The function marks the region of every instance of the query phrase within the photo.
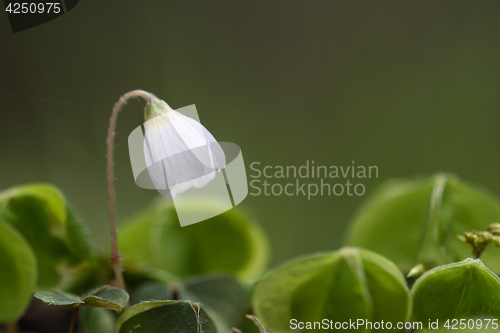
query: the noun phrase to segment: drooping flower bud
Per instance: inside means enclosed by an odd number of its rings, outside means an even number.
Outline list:
[[[204,186],[215,178],[215,171],[225,167],[225,157],[224,152],[212,134],[199,122],[174,110],[161,99],[148,104],[145,110],[145,117],[146,121],[144,125],[145,134],[144,141],[144,152],[149,174],[156,188],[162,195],[173,198],[176,193],[181,193],[192,187],[199,188]]]

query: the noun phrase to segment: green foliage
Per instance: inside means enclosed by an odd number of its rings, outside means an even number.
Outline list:
[[[39,299],[49,306],[52,305],[62,306],[69,305],[84,305],[84,302],[81,297],[68,293],[61,291],[53,291],[49,292],[38,292],[33,296]]]
[[[13,321],[20,317],[28,305],[31,299],[31,293],[35,286],[37,269],[35,256],[24,237],[15,229],[0,218],[0,320],[0,324]]]
[[[438,320],[442,328],[448,319],[500,319],[500,278],[476,258],[448,264],[470,256],[468,245],[476,256],[482,255],[486,265],[500,272],[499,250],[487,245],[499,245],[500,203],[494,196],[451,175],[440,174],[430,178],[394,183],[378,191],[354,219],[349,242],[369,249],[347,248],[298,258],[274,269],[256,284],[252,300],[253,311],[266,328],[275,333],[290,332],[291,318],[301,322],[321,322],[325,317],[337,323],[357,319],[387,323],[406,322],[412,304],[413,321],[426,323]],[[119,316],[109,310],[121,312],[128,300],[128,294],[120,289],[104,286],[82,296],[62,291],[39,292],[34,295],[48,305],[87,306],[80,316],[81,328],[88,333],[136,333],[165,332],[206,333],[225,332],[236,326],[248,333],[260,331],[252,321],[243,316],[249,309],[249,291],[241,282],[260,277],[267,263],[268,244],[261,230],[254,221],[237,208],[198,224],[181,227],[171,201],[161,199],[131,221],[120,232],[119,241],[134,306]],[[113,275],[108,258],[94,257],[83,228],[61,193],[52,186],[36,184],[17,187],[0,193],[0,266],[5,273],[0,274],[0,323],[13,321],[20,317],[28,305],[33,291],[57,285],[80,292],[110,280]],[[426,273],[416,281],[410,297],[406,282],[399,268],[417,275],[429,268],[442,265]],[[196,210],[213,210],[215,205],[206,203],[192,208]],[[64,284],[60,278],[60,271],[65,270]]]
[[[134,305],[144,301],[159,300],[168,300],[173,298],[174,290],[171,286],[164,283],[156,282],[147,282],[137,287],[132,293],[131,291],[130,300],[131,304]]]
[[[486,230],[491,223],[500,221],[500,203],[497,198],[487,191],[467,183],[452,175],[440,174],[429,178],[402,182],[386,187],[377,192],[362,208],[354,220],[349,239],[349,245],[365,247],[385,256],[396,263],[402,270],[407,272],[419,263],[431,267],[462,260],[469,256],[470,252],[455,235],[474,230]],[[500,272],[499,250],[492,249],[485,252],[482,259],[493,271]]]
[[[104,308],[113,310],[117,312],[121,311],[128,301],[129,296],[126,292],[120,289],[106,286],[103,286],[81,297],[73,294],[67,293],[61,291],[41,292],[36,293],[34,296],[48,305],[62,305],[85,306]]]
[[[114,279],[114,273],[110,262],[109,255],[101,254],[100,255],[96,255],[92,261],[85,262],[70,269],[67,269],[63,279],[57,288],[71,293],[79,295],[93,289],[97,286],[105,285]]]
[[[239,324],[238,323],[237,329],[242,332],[245,333],[261,333],[259,327],[257,327],[257,326],[253,320],[245,316]]]
[[[290,328],[290,320],[295,318],[299,321],[308,322],[320,321],[325,318],[341,322],[359,318],[375,321],[395,322],[404,321],[408,318],[409,306],[409,294],[404,277],[394,264],[381,256],[366,250],[351,248],[344,248],[339,251],[317,254],[311,256],[301,257],[277,268],[259,282],[256,288],[252,302],[256,316],[260,319],[266,328],[274,332],[288,332]]]
[[[248,292],[237,280],[230,276],[222,275],[211,275],[190,278],[184,281],[175,283],[175,285],[167,285],[163,283],[148,283],[144,284],[135,290],[130,297],[133,305],[142,301],[157,300],[166,300],[171,299],[175,296],[182,300],[187,300],[202,303],[204,309],[214,321],[217,327],[219,332],[224,332],[232,327],[237,325],[243,317],[244,311],[249,308],[249,297]]]
[[[113,333],[115,328],[116,320],[116,314],[108,309],[91,307],[84,307],[80,312],[79,320],[82,331],[86,333]]]
[[[125,266],[130,271],[146,271],[152,268],[164,270],[180,278],[216,272],[222,272],[234,274],[245,280],[257,277],[262,273],[266,265],[268,256],[268,248],[266,239],[261,230],[255,222],[236,208],[197,224],[181,227],[174,208],[170,201],[162,199],[121,229],[119,235],[119,242]],[[213,205],[200,206],[193,209],[214,209]]]
[[[105,287],[100,290],[86,296],[83,300],[86,306],[99,307],[110,309],[119,312],[121,311],[128,301],[129,296],[126,292],[120,289],[116,288],[107,288]]]
[[[188,333],[217,333],[215,325],[203,309],[199,304],[185,301],[156,301],[140,303],[132,307],[120,316],[116,325],[116,333],[177,333],[181,332]]]
[[[424,329],[430,319],[432,323],[439,320],[441,330],[448,319],[500,319],[500,278],[485,266],[480,260],[467,259],[461,262],[438,267],[427,272],[417,280],[412,290],[413,316],[414,321],[424,322]]]
[[[0,193],[0,216],[18,230],[26,239],[35,253],[38,264],[38,275],[37,290],[44,290],[56,286],[60,280],[59,268],[64,264],[71,265],[86,260],[90,260],[92,256],[90,245],[83,228],[61,192],[53,186],[44,184],[30,184],[13,188]]]
[[[229,276],[203,276],[190,279],[184,282],[183,286],[179,291],[179,299],[190,300],[203,304],[206,311],[215,322],[220,331],[225,331],[238,324],[240,320],[243,316],[243,312],[250,306],[250,300],[247,290],[236,280]]]

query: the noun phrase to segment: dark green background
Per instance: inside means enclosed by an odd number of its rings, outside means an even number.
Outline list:
[[[267,165],[303,165],[307,159],[326,165],[350,165],[352,160],[359,164],[379,166],[380,179],[366,181],[367,195],[385,179],[450,171],[500,193],[498,142],[500,138],[500,1],[233,1],[98,1],[82,0],[75,9],[54,21],[20,33],[12,34],[5,12],[0,18],[0,189],[22,183],[42,181],[55,183],[64,190],[92,229],[96,242],[102,246],[107,241],[107,207],[105,169],[105,139],[111,107],[122,93],[139,88],[151,91],[175,108],[195,103],[202,121],[218,140],[238,143],[242,149],[247,166],[255,160]],[[339,247],[348,221],[363,197],[317,197],[309,201],[303,197],[248,197],[242,204],[256,215],[271,240],[274,263],[298,254]],[[152,200],[158,194],[135,186],[128,157],[127,136],[142,120],[142,102],[132,101],[119,118],[116,155],[118,215],[122,221]]]

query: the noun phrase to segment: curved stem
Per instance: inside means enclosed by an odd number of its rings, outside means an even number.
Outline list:
[[[118,115],[124,104],[130,99],[136,97],[140,97],[144,99],[149,103],[153,101],[157,100],[156,96],[143,90],[135,90],[122,95],[113,108],[108,129],[107,144],[107,180],[109,209],[110,229],[111,243],[111,257],[110,257],[118,287],[125,290],[125,285],[122,271],[120,254],[118,246],[117,236],[116,213],[114,178],[114,157],[113,155],[115,131]]]

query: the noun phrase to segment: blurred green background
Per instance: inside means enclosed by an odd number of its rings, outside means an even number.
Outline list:
[[[74,10],[54,21],[20,33],[12,34],[5,13],[0,15],[0,188],[31,182],[51,182],[62,188],[91,228],[96,244],[105,247],[108,233],[105,167],[105,139],[111,108],[122,93],[139,88],[151,91],[175,108],[196,104],[202,122],[218,140],[237,143],[242,149],[247,168],[254,160],[266,165],[303,165],[308,159],[318,165],[375,165],[379,166],[379,179],[365,180],[367,194],[363,197],[315,197],[309,201],[304,197],[249,196],[242,205],[256,216],[269,236],[273,251],[272,264],[302,253],[336,248],[342,245],[346,225],[359,204],[383,181],[393,177],[404,177],[450,171],[500,194],[500,161],[497,144],[500,140],[500,2],[496,1],[358,1],[346,2],[326,0],[316,1],[127,1],[113,2],[82,0]],[[116,166],[118,215],[121,222],[159,195],[135,186],[128,155],[127,138],[129,133],[142,122],[143,101],[131,101],[120,115],[116,140]]]

